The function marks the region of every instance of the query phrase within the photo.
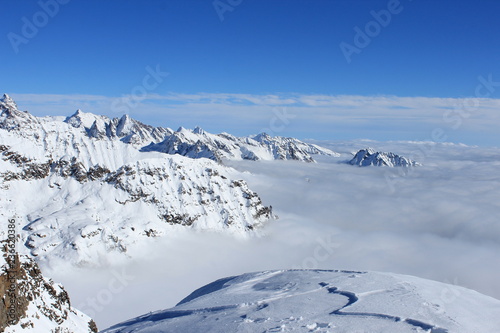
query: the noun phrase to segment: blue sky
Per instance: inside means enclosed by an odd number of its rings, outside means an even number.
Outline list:
[[[500,56],[499,21],[500,1],[468,1],[392,0],[388,1],[264,0],[108,0],[43,0],[38,1],[3,1],[4,18],[1,30],[2,90],[14,96],[20,107],[38,115],[53,114],[68,115],[79,107],[85,111],[116,116],[123,111],[147,123],[172,127],[199,125],[213,132],[225,131],[240,135],[255,133],[276,123],[277,108],[285,108],[296,116],[273,128],[274,134],[323,139],[371,138],[381,140],[429,140],[433,129],[445,129],[448,141],[500,146],[499,121],[496,110],[500,96]],[[464,112],[444,113],[463,103],[464,99],[475,107]],[[341,105],[318,105],[317,101],[339,97],[344,101]],[[383,107],[370,105],[372,98],[388,98],[393,102]],[[347,58],[340,47],[347,44],[358,49]],[[359,30],[366,35],[361,44],[355,40]],[[363,96],[364,102],[353,106],[348,96],[357,101]],[[146,78],[152,71],[159,73],[155,77]],[[373,13],[378,13],[383,21],[377,21]],[[127,95],[134,103],[123,103]],[[25,27],[33,23],[36,32]],[[300,103],[305,97],[310,103]]]

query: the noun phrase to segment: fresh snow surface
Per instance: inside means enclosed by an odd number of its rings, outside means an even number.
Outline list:
[[[322,332],[369,333],[385,332],[476,333],[496,333],[500,324],[500,301],[464,288],[409,276],[385,273],[325,270],[286,270],[252,273],[220,279],[193,292],[173,308],[143,315],[107,329],[102,333],[125,333],[196,332],[211,333],[240,332],[244,333],[263,332]]]

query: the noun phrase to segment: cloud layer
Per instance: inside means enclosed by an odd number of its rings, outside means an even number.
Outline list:
[[[377,96],[346,96],[290,94],[276,94],[262,95],[214,93],[182,94],[178,93],[158,94],[152,94],[111,97],[92,95],[60,95],[12,94],[22,110],[26,109],[38,116],[49,115],[68,115],[80,108],[86,111],[116,117],[126,113],[146,123],[175,128],[179,126],[192,127],[198,125],[212,132],[221,132],[230,129],[233,134],[246,135],[264,131],[277,135],[322,139],[346,139],[369,138],[381,140],[428,140],[437,141],[434,134],[436,130],[443,134],[439,136],[440,140],[494,146],[500,142],[500,133],[497,129],[500,124],[500,116],[498,112],[500,100],[488,98],[444,98]]]
[[[53,271],[46,274],[64,283],[72,296],[72,304],[94,315],[101,328],[146,312],[170,307],[195,289],[218,278],[252,271],[286,268],[314,268],[386,271],[412,275],[465,286],[500,299],[500,289],[497,282],[500,275],[500,225],[497,220],[500,210],[500,153],[500,149],[428,142],[381,142],[361,140],[344,142],[325,142],[321,143],[343,154],[338,158],[327,157],[314,164],[287,162],[232,162],[232,166],[242,171],[241,175],[281,217],[264,228],[262,236],[243,240],[219,234],[187,232],[174,239],[165,239],[148,250],[148,258],[141,262],[132,262],[126,267],[112,267],[108,270]],[[368,146],[405,155],[421,153],[417,161],[425,164],[405,174],[386,168],[361,168],[340,163],[350,158],[352,152]],[[118,292],[109,288],[123,270],[132,277]],[[98,300],[99,310],[90,305],[91,299]]]

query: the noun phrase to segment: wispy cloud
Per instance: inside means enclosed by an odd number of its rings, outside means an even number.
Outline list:
[[[273,109],[286,108],[287,112],[294,115],[294,120],[280,134],[313,137],[323,132],[322,138],[326,138],[327,133],[350,134],[359,137],[375,135],[377,139],[403,139],[425,139],[435,127],[443,128],[458,139],[476,137],[477,144],[481,139],[480,135],[486,135],[497,141],[490,144],[497,144],[500,135],[497,129],[500,124],[500,116],[498,112],[500,100],[488,98],[475,98],[471,99],[416,97],[340,95],[310,95],[286,93],[261,95],[220,93],[199,93],[193,94],[170,93],[166,94],[150,94],[136,102],[133,108],[128,109],[130,114],[140,120],[155,125],[174,127],[182,125],[188,127],[199,125],[211,131],[233,131],[237,134],[251,134],[267,127],[273,116]],[[116,100],[128,96],[74,95],[40,94],[12,94],[22,109],[26,109],[36,115],[67,115],[79,108],[85,111],[106,115],[113,117],[120,116],[112,106]],[[400,136],[391,138],[391,133]],[[406,136],[402,137],[400,132],[405,132]]]

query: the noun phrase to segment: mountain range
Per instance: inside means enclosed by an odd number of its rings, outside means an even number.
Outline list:
[[[150,126],[129,117],[111,118],[78,111],[67,117],[37,117],[20,109],[7,94],[0,99],[0,190],[2,194],[0,214],[5,219],[15,215],[21,229],[18,236],[17,282],[23,289],[17,296],[20,303],[16,323],[7,327],[5,318],[0,318],[0,326],[7,332],[30,330],[34,332],[97,332],[96,325],[88,316],[73,308],[63,287],[41,275],[37,262],[55,266],[63,263],[71,266],[104,268],[109,264],[147,255],[149,247],[187,230],[195,232],[218,232],[245,238],[257,234],[264,226],[277,218],[269,203],[264,203],[242,178],[241,172],[227,166],[233,160],[265,161],[286,160],[314,163],[317,156],[341,157],[337,152],[292,138],[273,137],[265,133],[239,138],[227,133],[211,134],[198,127],[192,130]],[[111,327],[105,333],[132,332],[268,332],[287,331],[310,332],[368,332],[435,332],[493,332],[499,325],[496,314],[500,309],[499,301],[466,289],[396,274],[346,271],[286,270],[252,273],[221,279],[195,291],[173,308],[150,313]],[[354,153],[348,164],[359,166],[414,167],[421,164],[402,156],[367,148]],[[6,308],[10,301],[7,296],[7,261],[1,263],[0,290]],[[460,300],[443,308],[436,298],[444,290],[460,296]],[[6,230],[0,230],[0,238],[7,238]]]
[[[12,209],[24,219],[22,235],[25,245],[38,260],[61,259],[77,265],[103,265],[108,258],[101,253],[113,252],[129,257],[149,239],[164,236],[181,228],[227,232],[242,236],[256,229],[274,217],[271,207],[263,204],[258,194],[251,190],[244,181],[238,178],[238,172],[222,165],[224,159],[293,159],[312,163],[314,154],[336,155],[332,151],[291,138],[271,137],[265,134],[244,138],[237,138],[226,134],[212,135],[198,128],[192,131],[184,129],[175,132],[167,128],[149,126],[125,116],[112,119],[78,111],[70,117],[36,117],[25,111],[18,110],[15,102],[5,94],[0,101],[0,173],[6,198],[31,198],[12,201]]]

